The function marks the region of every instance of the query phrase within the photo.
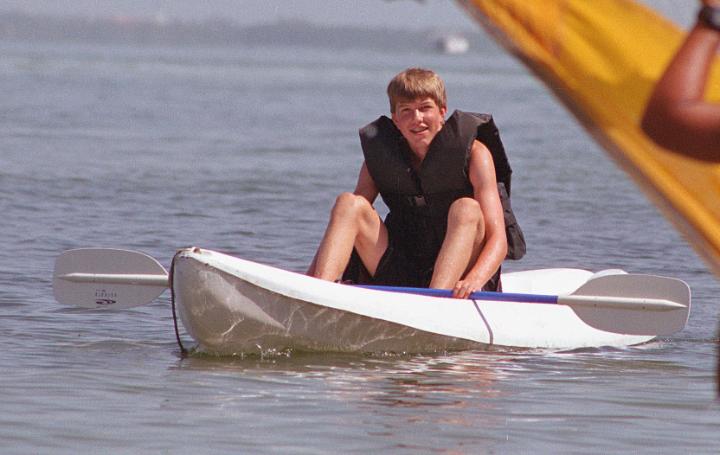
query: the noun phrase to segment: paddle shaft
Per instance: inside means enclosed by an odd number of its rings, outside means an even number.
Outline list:
[[[633,335],[666,335],[682,330],[686,323],[690,307],[690,290],[687,284],[677,279],[647,275],[618,274],[590,279],[570,295],[554,295],[484,292],[473,293],[472,298],[476,302],[489,301],[563,305],[572,309],[576,316],[589,326],[603,331]],[[143,253],[126,250],[89,248],[65,251],[57,258],[53,275],[53,292],[57,301],[86,308],[125,309],[150,303],[167,289],[169,284],[167,271],[157,260]],[[452,297],[452,291],[426,288],[386,287],[364,286],[373,289],[441,297]],[[378,298],[385,299],[389,298],[378,293]]]
[[[168,275],[140,274],[123,274],[79,273],[67,273],[69,274],[59,275],[57,278],[76,283],[116,284],[124,284],[144,286],[168,286]]]
[[[629,308],[653,311],[665,311],[684,308],[681,304],[664,299],[600,296],[569,295],[565,296],[480,291],[472,293],[469,299],[491,301],[499,301],[577,306],[621,308]],[[116,284],[125,284],[143,286],[168,286],[168,275],[140,274],[79,273],[67,273],[57,278],[77,283]],[[443,289],[360,285],[365,288],[393,292],[409,293],[446,298],[452,297],[452,291]]]
[[[629,308],[652,311],[666,311],[683,308],[681,304],[663,299],[656,299],[624,297],[574,295],[559,296],[555,295],[531,294],[523,294],[508,292],[499,292],[480,291],[471,293],[469,300],[485,300],[511,302],[557,304],[562,305],[619,308]],[[139,286],[168,286],[168,276],[132,273],[68,273],[57,277],[75,283],[118,284],[129,284]],[[417,288],[394,286],[378,286],[360,285],[360,287],[381,291],[396,292],[424,295],[435,297],[452,297],[452,291],[445,289]]]

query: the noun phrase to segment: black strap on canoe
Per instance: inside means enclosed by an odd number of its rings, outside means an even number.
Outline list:
[[[169,286],[171,293],[171,304],[174,327],[177,342],[180,349],[181,357],[186,357],[188,353],[187,349],[183,345],[180,337],[179,330],[178,322],[176,312],[175,297],[174,284],[173,280],[174,276],[174,270],[175,262],[177,258],[180,251],[178,251],[173,258],[171,264],[169,272],[168,281]]]

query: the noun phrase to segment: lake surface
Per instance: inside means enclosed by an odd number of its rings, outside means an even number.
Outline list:
[[[461,57],[436,54],[426,48],[371,50],[280,45],[216,48],[0,42],[0,157],[0,232],[5,242],[0,255],[0,452],[5,453],[437,453],[715,453],[720,445],[720,409],[713,391],[719,284],[686,243],[545,89],[516,62],[490,44]],[[55,303],[51,288],[53,261],[62,250],[81,247],[114,247],[143,250],[167,266],[176,249],[194,244],[300,272],[312,258],[336,194],[353,188],[361,160],[357,129],[389,110],[384,92],[388,80],[403,68],[420,65],[436,69],[447,82],[450,108],[493,113],[514,167],[513,205],[526,234],[529,252],[522,261],[506,263],[507,271],[549,267],[614,268],[681,278],[692,286],[694,304],[686,330],[639,347],[561,352],[498,349],[422,356],[296,354],[262,357],[181,357],[174,337],[168,295],[138,309],[110,312],[81,310]]]

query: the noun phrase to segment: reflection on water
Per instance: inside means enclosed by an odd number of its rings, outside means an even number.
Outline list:
[[[511,398],[512,392],[496,385],[499,379],[507,380],[522,368],[516,362],[520,355],[511,353],[464,352],[434,356],[372,356],[337,354],[305,354],[299,353],[261,358],[253,356],[235,358],[194,355],[179,361],[172,367],[181,370],[199,370],[207,374],[234,377],[242,383],[252,383],[255,394],[239,393],[234,399],[241,401],[251,397],[287,399],[276,386],[293,389],[302,388],[309,399],[334,402],[332,407],[349,406],[363,413],[377,414],[409,424],[454,425],[471,428],[480,424],[498,426],[503,420],[496,414],[498,400]],[[442,408],[442,413],[427,413],[431,408]],[[226,405],[231,398],[223,396],[218,398]],[[386,436],[394,434],[385,432]]]
[[[617,449],[625,448],[634,437],[624,430],[629,424],[644,432],[646,417],[661,409],[672,409],[676,412],[706,412],[700,421],[710,423],[716,412],[708,402],[682,403],[672,376],[688,374],[688,366],[666,358],[664,342],[654,342],[634,348],[578,350],[570,352],[526,351],[495,351],[463,352],[429,356],[371,356],[336,354],[287,353],[277,356],[216,357],[196,354],[170,365],[171,370],[199,372],[206,382],[202,385],[218,407],[255,408],[257,400],[283,407],[283,415],[316,414],[320,409],[337,417],[345,429],[336,428],[338,437],[350,438],[359,425],[368,436],[380,438],[392,448],[428,449],[439,436],[448,446],[442,450],[464,450],[477,444],[498,449],[526,448],[527,431],[535,432],[547,447],[561,446],[567,442],[556,427],[574,428],[590,441]],[[604,435],[609,431],[618,433],[610,442]]]

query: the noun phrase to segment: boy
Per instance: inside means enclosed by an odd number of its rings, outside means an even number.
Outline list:
[[[499,196],[493,157],[487,146],[476,139],[479,125],[491,122],[488,117],[456,111],[446,122],[446,95],[443,81],[433,71],[412,67],[394,77],[387,88],[392,120],[384,116],[359,130],[365,159],[354,192],[338,195],[325,234],[307,274],[326,280],[348,278],[359,265],[367,277],[358,279],[358,273],[354,273],[353,280],[379,284],[452,289],[454,297],[466,298],[476,290],[499,290],[499,269],[508,249],[502,203]],[[379,193],[390,210],[384,223],[371,206]],[[510,169],[506,162],[508,182]]]

